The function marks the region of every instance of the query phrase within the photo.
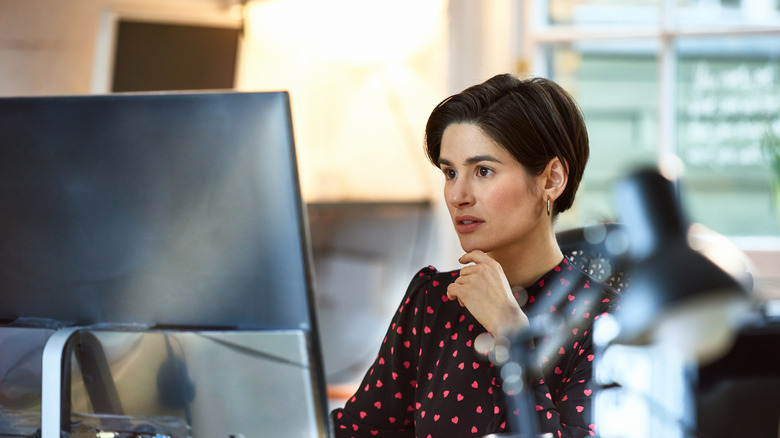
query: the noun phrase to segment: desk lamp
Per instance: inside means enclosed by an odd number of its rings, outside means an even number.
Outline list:
[[[628,274],[630,283],[622,298],[620,309],[615,315],[617,333],[612,342],[621,344],[638,345],[653,343],[670,346],[703,363],[719,357],[731,346],[740,317],[747,309],[747,291],[736,279],[689,245],[688,232],[689,225],[685,218],[673,183],[655,170],[647,169],[626,176],[616,186],[616,197],[621,215],[630,239],[629,254],[635,265]]]

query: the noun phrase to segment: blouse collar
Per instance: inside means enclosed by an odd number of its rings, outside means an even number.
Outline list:
[[[568,286],[572,281],[568,279],[577,271],[573,266],[569,259],[564,255],[560,263],[544,274],[531,285],[527,288],[517,288],[513,289],[514,295],[518,302],[524,310],[533,305],[544,294],[550,296],[562,294],[561,286]]]

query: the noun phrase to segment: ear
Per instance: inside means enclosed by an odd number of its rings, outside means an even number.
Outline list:
[[[563,192],[566,187],[568,180],[567,166],[562,163],[559,158],[555,157],[549,161],[544,171],[544,186],[545,198],[549,197],[551,200],[555,201]]]

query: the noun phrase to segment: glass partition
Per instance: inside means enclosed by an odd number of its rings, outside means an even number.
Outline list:
[[[311,358],[307,350],[310,335],[302,330],[258,331],[214,331],[192,332],[173,331],[143,332],[94,330],[81,332],[78,345],[82,345],[87,333],[100,347],[100,358],[92,354],[80,355],[77,346],[69,359],[71,404],[71,434],[73,438],[103,436],[141,436],[172,438],[199,437],[239,437],[243,436],[308,437],[320,436],[317,403],[313,400]],[[100,393],[114,395],[110,403],[98,403]],[[102,361],[107,366],[97,374],[93,364]]]
[[[54,333],[54,329],[38,328],[29,328],[0,326],[0,349],[3,353],[0,357],[0,413],[0,437],[9,437],[32,436],[40,429],[41,423],[42,377],[42,356],[44,347],[50,336]]]

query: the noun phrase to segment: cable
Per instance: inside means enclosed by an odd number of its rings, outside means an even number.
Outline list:
[[[204,338],[227,348],[250,356],[267,360],[304,369],[310,368],[307,364],[295,361],[268,353],[257,349],[251,348],[202,333],[196,333],[197,336]]]

